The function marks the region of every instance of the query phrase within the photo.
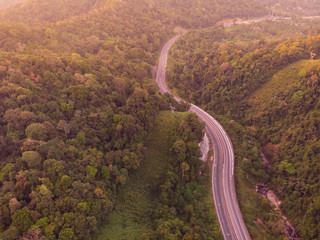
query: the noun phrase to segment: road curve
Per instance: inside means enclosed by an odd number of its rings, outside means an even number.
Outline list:
[[[251,239],[243,220],[239,207],[236,196],[234,184],[234,152],[231,140],[226,132],[220,124],[210,115],[195,105],[191,104],[189,111],[196,114],[200,120],[205,122],[206,126],[206,131],[210,138],[213,144],[214,154],[214,159],[212,171],[212,188],[216,211],[224,238],[225,239],[230,239],[247,240]],[[156,81],[160,89],[161,94],[168,93],[172,94],[165,82],[166,67],[169,49],[172,45],[180,36],[180,35],[171,39],[166,43],[161,52],[158,68],[158,71]],[[176,100],[180,102],[181,99],[173,95]]]

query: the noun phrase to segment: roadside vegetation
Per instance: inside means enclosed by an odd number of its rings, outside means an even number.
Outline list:
[[[168,98],[159,95],[154,79],[154,69],[162,45],[173,33],[176,26],[191,28],[210,26],[229,12],[229,7],[220,0],[219,9],[212,6],[212,1],[173,1],[169,0],[155,1],[139,0],[86,1],[51,1],[27,0],[0,11],[0,93],[2,101],[0,108],[0,183],[0,235],[2,239],[36,238],[55,239],[90,239],[96,237],[102,225],[106,224],[121,195],[120,189],[129,181],[145,158],[147,140],[155,118],[161,110],[168,110],[170,105],[175,103]],[[205,238],[214,232],[205,232],[212,227],[199,228],[200,220],[211,225],[211,221],[202,220],[211,217],[201,215],[195,202],[205,195],[201,190],[195,199],[192,192],[198,189],[197,176],[200,165],[193,156],[191,162],[185,162],[183,176],[181,180],[180,162],[184,154],[174,156],[171,162],[171,171],[155,189],[161,194],[159,206],[152,210],[158,213],[154,217],[164,231],[177,223],[177,239],[182,238],[186,234],[199,234]],[[254,11],[260,1],[256,0],[248,3],[244,0],[239,0],[231,14],[245,17],[251,14],[258,15],[266,12],[266,8],[261,8],[261,12]],[[202,130],[192,137],[192,151],[196,149],[194,142]],[[187,200],[183,201],[184,188],[190,189]],[[185,221],[191,223],[180,233]],[[176,193],[169,192],[171,184]],[[169,211],[159,211],[167,206]],[[205,215],[213,211],[204,211]],[[248,12],[241,12],[244,7]],[[153,231],[158,229],[153,225]]]
[[[316,217],[318,193],[313,190],[317,188],[317,164],[314,160],[318,157],[318,115],[319,59],[319,40],[316,21],[312,23],[299,20],[294,20],[292,29],[288,28],[287,35],[278,36],[277,25],[280,33],[288,23],[260,23],[248,26],[236,26],[226,30],[214,28],[191,32],[179,40],[171,52],[168,75],[171,86],[177,89],[180,96],[204,108],[221,122],[230,134],[235,147],[236,159],[236,187],[240,205],[250,232],[254,239],[282,238],[283,230],[279,225],[280,216],[269,207],[255,192],[255,184],[266,182],[282,201],[281,209],[296,228],[299,235],[304,239],[313,239],[319,236],[319,228]],[[299,37],[295,37],[294,27],[299,29],[309,23],[311,31]],[[261,158],[261,151],[266,155],[271,167],[267,170]],[[254,30],[250,35],[244,35],[240,28]],[[262,38],[263,29],[273,29],[273,32],[265,32],[266,39]],[[271,40],[267,39],[270,34],[275,37]]]
[[[147,146],[148,152],[144,161],[139,169],[131,176],[130,181],[120,188],[119,201],[116,206],[114,212],[110,214],[109,222],[103,229],[100,235],[99,239],[162,239],[177,238],[187,239],[191,238],[210,239],[222,239],[218,222],[215,216],[213,203],[211,199],[211,193],[207,186],[210,186],[210,173],[206,163],[193,160],[193,164],[182,162],[179,168],[173,167],[172,161],[177,160],[174,156],[176,151],[171,147],[180,143],[180,136],[190,138],[188,145],[192,144],[192,136],[196,131],[189,129],[195,127],[201,130],[201,124],[193,119],[195,117],[189,113],[169,112],[161,112],[156,118],[154,127],[151,131]],[[177,130],[183,126],[185,133],[177,134]],[[200,165],[202,176],[196,173]],[[190,148],[185,154],[190,155]],[[195,123],[190,125],[191,118]],[[197,149],[193,154],[198,155]],[[172,186],[177,190],[171,190]]]

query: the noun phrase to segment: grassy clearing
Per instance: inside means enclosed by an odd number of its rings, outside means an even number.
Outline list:
[[[298,83],[300,79],[300,74],[303,69],[307,69],[314,66],[318,66],[320,64],[320,60],[301,60],[291,64],[274,74],[270,81],[268,82],[256,91],[249,97],[248,101],[253,104],[253,105],[257,111],[263,111],[267,109],[274,97],[278,95],[279,93],[287,91],[288,87]]]
[[[167,111],[159,113],[147,144],[148,152],[146,158],[137,172],[131,176],[129,181],[123,186],[118,197],[119,199],[114,211],[109,217],[109,222],[105,225],[97,239],[100,240],[131,240],[135,239],[145,231],[152,229],[150,209],[153,209],[153,204],[150,185],[156,177],[165,173],[168,166],[168,142],[169,134],[175,125],[176,119],[184,118],[190,113],[174,113]]]

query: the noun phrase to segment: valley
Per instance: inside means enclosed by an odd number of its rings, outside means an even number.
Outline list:
[[[169,85],[178,90],[179,96],[201,106],[219,120],[229,133],[235,149],[236,160],[235,173],[237,193],[241,210],[251,235],[255,239],[261,239],[269,235],[275,238],[281,238],[284,229],[277,229],[277,225],[267,221],[274,220],[280,217],[268,205],[261,209],[263,204],[257,195],[252,192],[255,188],[254,182],[266,181],[279,197],[284,181],[279,179],[286,179],[293,184],[290,188],[302,184],[297,182],[293,183],[293,179],[298,179],[300,162],[294,146],[292,131],[300,128],[300,133],[307,134],[310,129],[290,126],[289,122],[300,121],[299,113],[304,120],[310,119],[308,113],[305,119],[303,116],[306,109],[316,115],[317,94],[315,89],[318,86],[310,81],[311,76],[316,80],[318,75],[314,74],[319,65],[317,59],[309,60],[313,47],[308,47],[317,42],[316,37],[307,36],[310,45],[306,45],[306,41],[300,37],[298,41],[291,40],[280,42],[273,45],[272,41],[260,40],[261,45],[249,45],[250,39],[234,39],[232,32],[238,32],[242,28],[247,30],[253,27],[257,29],[263,26],[281,26],[281,23],[265,23],[261,22],[254,26],[235,26],[225,31],[215,29],[190,33],[176,43],[172,52],[172,65],[168,67]],[[270,160],[271,169],[265,169],[259,151],[261,146],[268,150],[264,152]],[[281,204],[281,208],[293,224],[298,223],[285,211],[286,205],[294,199],[290,197]],[[295,156],[297,166],[293,165],[290,160],[282,160],[291,151],[291,157]],[[202,38],[196,48],[188,46],[189,42],[194,42],[200,34]],[[301,225],[297,232],[303,239],[308,238]],[[304,92],[308,92],[312,100],[304,100]],[[287,174],[279,171],[279,166],[287,167]],[[291,106],[296,105],[295,110],[286,110]],[[301,222],[305,228],[311,225]],[[208,50],[207,46],[211,44],[213,48]],[[218,36],[221,43],[215,42]],[[279,55],[272,51],[279,51]],[[300,140],[300,147],[304,144]],[[292,99],[300,99],[298,102]],[[274,178],[278,179],[277,184]],[[282,60],[284,64],[281,68]],[[214,61],[214,65],[209,63]],[[180,74],[181,69],[185,69]]]
[[[141,240],[242,239],[282,239],[291,236],[284,232],[285,224],[292,225],[298,239],[318,239],[320,235],[318,179],[319,135],[320,22],[318,1],[278,0],[214,0],[98,0],[92,1],[57,0],[0,1],[0,187],[0,239],[7,240],[43,239],[48,240],[133,239]],[[199,143],[203,138],[206,129],[211,149],[207,162],[201,160]],[[282,203],[275,209],[269,199],[255,192],[258,183]]]

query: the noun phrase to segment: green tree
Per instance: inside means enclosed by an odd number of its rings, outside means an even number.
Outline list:
[[[58,185],[64,193],[69,187],[70,187],[72,183],[72,179],[68,176],[67,175],[63,175],[58,183]]]
[[[28,164],[29,168],[34,168],[38,167],[41,163],[42,162],[42,158],[38,152],[34,151],[26,151],[22,153],[22,160],[26,162]]]
[[[32,123],[26,128],[25,132],[27,137],[31,139],[36,140],[46,141],[48,137],[47,135],[47,131],[43,124],[39,123]]]
[[[0,234],[0,238],[4,240],[14,240],[19,239],[19,232],[16,227],[11,225],[7,230]]]
[[[16,227],[19,232],[19,234],[21,234],[25,232],[33,225],[33,221],[31,215],[31,211],[29,211],[27,207],[25,207],[20,210],[15,211],[14,215],[12,217],[12,224]]]
[[[65,228],[61,230],[59,234],[58,240],[75,240],[77,239],[75,234],[71,228]]]
[[[183,162],[181,161],[185,160],[186,156],[186,150],[187,150],[185,142],[182,140],[176,140],[178,141],[174,142],[173,147],[174,152],[176,153],[178,158],[179,162]]]
[[[3,182],[5,181],[6,177],[9,177],[9,173],[13,170],[14,170],[15,167],[14,164],[10,163],[8,163],[1,169],[0,174],[0,181]]]
[[[98,171],[97,168],[96,168],[92,166],[88,165],[86,168],[86,172],[88,176],[90,176],[94,178],[96,175]]]
[[[106,166],[102,166],[101,169],[102,179],[107,182],[110,180],[110,171],[109,167]]]

